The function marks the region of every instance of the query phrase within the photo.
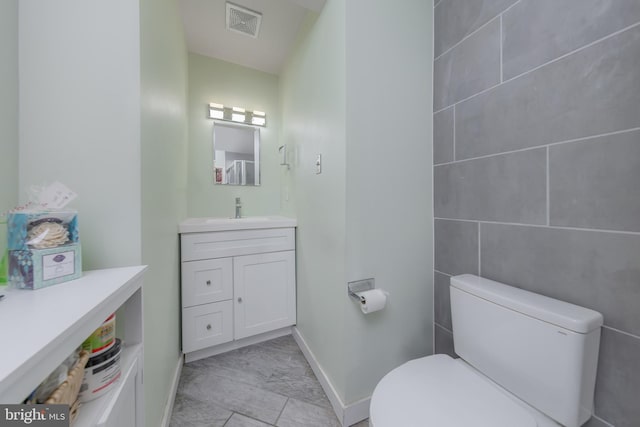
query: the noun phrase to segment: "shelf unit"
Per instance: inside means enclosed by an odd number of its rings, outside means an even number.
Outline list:
[[[119,309],[124,325],[123,335],[118,337],[124,342],[121,357],[121,378],[116,386],[108,394],[82,405],[74,427],[113,426],[144,426],[143,360],[142,276],[147,266],[135,266],[83,272],[83,278],[35,291],[11,289],[4,291],[5,297],[0,303],[0,340],[3,344],[3,349],[0,353],[0,403],[19,403],[105,320],[112,313]],[[129,418],[124,424],[120,412],[127,414]],[[123,411],[119,406],[128,405],[128,409]]]

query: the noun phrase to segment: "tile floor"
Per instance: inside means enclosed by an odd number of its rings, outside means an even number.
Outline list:
[[[293,338],[289,335],[187,364],[183,368],[177,393],[170,427],[266,427],[270,426],[287,427],[341,427],[323,390]],[[356,427],[368,427],[368,420],[355,425]]]

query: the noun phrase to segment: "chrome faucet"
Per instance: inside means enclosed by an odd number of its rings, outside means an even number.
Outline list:
[[[237,219],[241,218],[241,209],[242,207],[240,197],[236,197],[235,200],[235,218]]]

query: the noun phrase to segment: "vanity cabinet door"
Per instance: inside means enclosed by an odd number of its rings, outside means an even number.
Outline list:
[[[233,281],[232,258],[220,258],[207,260],[184,262],[182,264],[182,283],[181,287],[182,293],[182,303],[183,307],[188,307],[226,300],[230,300],[233,295]]]
[[[270,331],[295,324],[296,320],[295,258],[295,251],[285,251],[233,257],[234,276],[234,313],[235,339],[239,339]]]

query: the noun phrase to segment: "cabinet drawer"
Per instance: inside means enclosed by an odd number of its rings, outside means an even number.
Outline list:
[[[182,311],[182,342],[183,352],[187,353],[208,347],[228,342],[233,339],[233,306],[232,301],[225,301],[185,308]]]
[[[190,261],[259,253],[291,250],[295,249],[295,237],[294,228],[276,228],[272,229],[245,230],[181,234],[181,241],[182,261]]]
[[[215,259],[186,262],[182,262],[182,282],[181,286],[182,292],[182,303],[183,307],[187,307],[232,299],[233,295],[233,270],[231,257]]]

